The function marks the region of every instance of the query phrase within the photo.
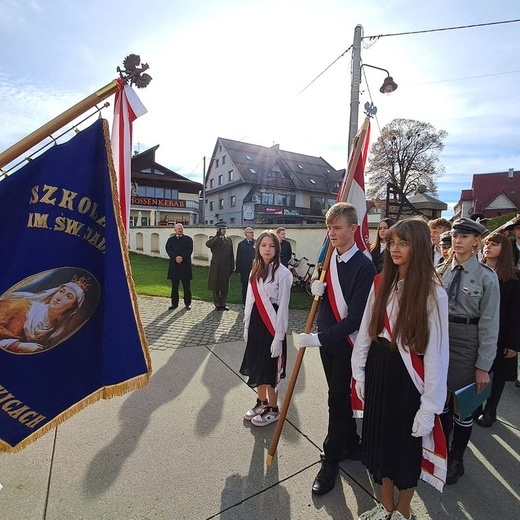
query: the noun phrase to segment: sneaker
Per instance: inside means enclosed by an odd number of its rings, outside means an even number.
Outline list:
[[[398,511],[396,510],[394,510],[390,518],[392,519],[390,520],[411,520],[413,515],[412,514],[410,511],[410,515],[408,518],[404,517],[404,515]]]
[[[358,520],[390,520],[393,516],[393,512],[388,512],[382,504],[378,504],[377,506],[359,516]]]
[[[267,406],[268,405],[268,401],[260,401],[258,398],[257,401],[254,407],[253,407],[245,413],[244,418],[246,420],[250,421],[256,416],[262,413]]]
[[[251,423],[256,426],[265,426],[269,424],[274,423],[279,420],[279,414],[278,407],[274,407],[266,406],[262,412],[251,419]]]

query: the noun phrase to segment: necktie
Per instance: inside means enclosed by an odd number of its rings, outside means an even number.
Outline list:
[[[454,269],[455,273],[448,290],[449,300],[456,301],[459,290],[460,285],[460,281],[461,275],[463,268],[461,265],[457,265]]]

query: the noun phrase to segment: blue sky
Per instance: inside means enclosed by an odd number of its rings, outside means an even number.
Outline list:
[[[4,50],[0,67],[0,150],[8,147],[116,77],[116,68],[128,53],[138,53],[149,65],[153,80],[148,88],[137,92],[149,112],[134,123],[134,147],[141,151],[158,144],[157,161],[191,179],[201,181],[204,156],[210,156],[218,136],[268,146],[278,143],[282,149],[319,156],[338,169],[346,167],[350,93],[350,51],[302,93],[302,89],[352,45],[355,25],[362,24],[365,36],[380,35],[486,23],[520,18],[520,5],[509,0],[439,0],[435,2],[420,0],[357,1],[345,0],[157,0],[143,1],[59,0],[2,0],[0,7],[0,46]],[[425,121],[449,133],[440,160],[446,171],[439,181],[439,198],[453,206],[463,189],[470,187],[472,174],[520,169],[519,127],[520,23],[487,27],[378,38],[362,47],[362,62],[389,70],[400,88],[389,97],[378,93],[385,73],[367,68],[361,87],[361,108],[370,98],[378,108],[377,120],[373,121],[372,143],[379,135],[379,129],[396,117]],[[102,113],[111,121],[112,107]]]

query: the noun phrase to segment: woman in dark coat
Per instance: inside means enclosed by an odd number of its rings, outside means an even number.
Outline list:
[[[496,357],[490,372],[494,374],[492,383],[491,394],[482,413],[476,421],[479,426],[490,427],[496,420],[496,410],[506,382],[516,380],[517,374],[517,357],[520,350],[520,336],[518,332],[518,309],[520,309],[520,287],[519,272],[514,269],[512,251],[507,238],[499,233],[495,233],[486,237],[483,253],[483,262],[495,270],[499,278],[500,292],[500,323]]]

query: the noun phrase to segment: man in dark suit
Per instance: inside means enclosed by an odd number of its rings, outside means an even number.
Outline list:
[[[286,241],[286,230],[283,226],[276,229],[276,233],[280,241],[281,250],[280,257],[281,257],[280,262],[286,267],[288,267],[288,264],[291,259],[292,255],[292,249],[291,245],[287,239]]]
[[[251,271],[253,261],[255,257],[255,250],[254,229],[251,227],[247,227],[244,231],[245,239],[238,244],[236,260],[236,272],[240,277],[242,285],[242,303],[245,304],[250,271]]]
[[[177,223],[174,228],[175,234],[170,237],[166,244],[166,251],[170,259],[167,279],[171,280],[172,287],[171,292],[171,303],[170,310],[177,309],[179,302],[179,283],[182,282],[185,308],[190,311],[191,307],[192,295],[190,286],[192,277],[191,256],[193,252],[193,241],[191,237],[184,235],[184,229],[182,224]]]

